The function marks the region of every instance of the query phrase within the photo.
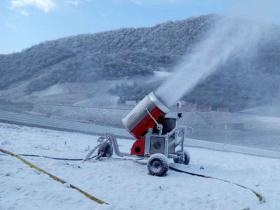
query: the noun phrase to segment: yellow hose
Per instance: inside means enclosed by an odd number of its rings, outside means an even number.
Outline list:
[[[1,152],[16,158],[31,168],[33,168],[38,171],[42,173],[47,175],[54,180],[63,184],[67,183],[67,182],[60,178],[54,175],[53,175],[46,171],[42,169],[30,162],[26,160],[20,156],[16,154],[1,148],[0,147],[0,152]],[[70,183],[69,187],[76,190],[80,193],[82,194],[89,199],[99,204],[109,204],[97,198],[84,191],[77,187],[71,184]]]

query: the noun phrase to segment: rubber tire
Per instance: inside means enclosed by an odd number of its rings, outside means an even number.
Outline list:
[[[102,144],[101,144],[99,148],[98,149],[98,153],[97,151],[98,156],[102,157],[106,157],[108,158],[112,156],[113,154],[113,148],[111,144],[107,142],[106,142]]]
[[[151,155],[148,161],[147,166],[148,171],[150,175],[157,176],[162,176],[166,175],[167,172],[169,167],[168,163],[168,159],[165,155],[158,153]]]
[[[187,165],[189,164],[191,157],[190,159],[190,154],[186,151],[184,151],[184,153],[185,159],[183,160],[180,158],[178,157],[181,156],[181,152],[179,151],[175,153],[179,156],[175,158],[173,158],[173,161],[176,163]]]

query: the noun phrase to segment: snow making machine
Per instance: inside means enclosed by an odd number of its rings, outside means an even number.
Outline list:
[[[190,156],[188,152],[184,150],[185,128],[177,126],[177,120],[181,117],[181,113],[171,113],[168,107],[152,92],[151,92],[134,107],[125,118],[122,119],[122,122],[125,127],[135,139],[135,141],[131,148],[130,153],[124,153],[120,152],[115,135],[107,134],[99,138],[100,144],[90,152],[86,158],[87,160],[97,149],[97,157],[111,157],[114,151],[116,155],[122,157],[126,156],[141,157],[147,159],[147,167],[150,175],[161,176],[165,175],[169,167],[169,159],[173,159],[174,163],[188,164],[190,160]]]

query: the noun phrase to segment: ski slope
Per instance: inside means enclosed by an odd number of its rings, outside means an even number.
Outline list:
[[[278,200],[280,196],[280,179],[279,175],[280,165],[279,159],[273,159],[226,152],[214,151],[205,149],[189,148],[192,158],[190,166],[183,166],[185,170],[208,175],[224,179],[250,187],[264,196],[266,202],[260,204],[254,194],[247,190],[234,185],[215,180],[202,178],[188,175],[169,170],[168,175],[164,177],[154,177],[147,174],[146,166],[132,161],[116,159],[111,159],[102,161],[80,162],[61,161],[39,158],[26,158],[40,167],[95,196],[109,203],[111,205],[99,205],[88,199],[76,191],[70,189],[68,184],[63,185],[36,171],[26,166],[13,157],[0,155],[0,210],[56,210],[61,209],[74,210],[107,209],[105,210],[144,209],[179,210],[183,209],[192,210],[221,210],[242,210],[247,209],[280,210],[280,204]],[[83,158],[89,150],[96,145],[97,136],[69,132],[57,131],[6,124],[1,123],[0,128],[0,147],[16,153],[24,153],[45,155],[58,157],[77,158]],[[121,151],[128,151],[133,141],[128,140],[119,140]]]

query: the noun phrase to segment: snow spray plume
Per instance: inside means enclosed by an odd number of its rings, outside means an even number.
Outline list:
[[[161,86],[156,90],[155,94],[168,106],[172,106],[184,95],[190,92],[194,87],[217,69],[221,65],[227,61],[230,57],[238,54],[251,52],[255,48],[261,34],[261,25],[255,24],[254,22],[246,21],[236,18],[231,18],[221,17],[216,22],[206,38],[197,45],[195,47],[192,53],[186,55],[180,64],[176,67],[173,75]]]

